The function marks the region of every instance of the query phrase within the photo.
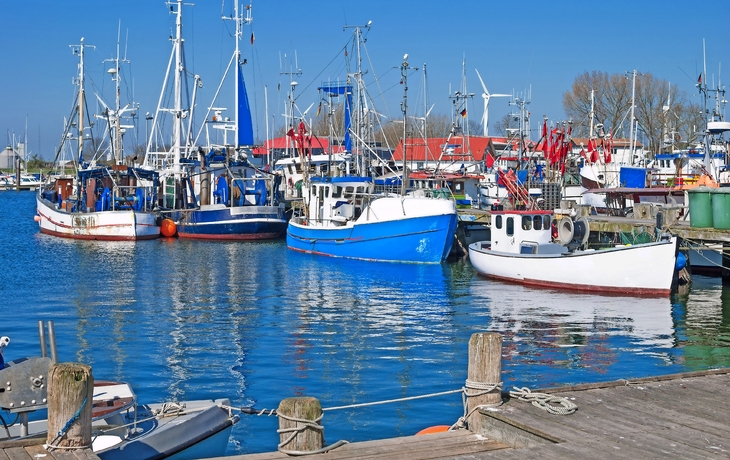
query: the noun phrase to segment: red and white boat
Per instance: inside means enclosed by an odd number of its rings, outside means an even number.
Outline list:
[[[486,277],[517,282],[523,284],[553,288],[638,295],[670,295],[675,271],[682,268],[677,262],[678,240],[676,236],[663,235],[656,242],[591,249],[584,248],[590,232],[588,222],[584,217],[575,220],[566,215],[555,221],[553,211],[529,210],[492,211],[491,240],[471,244],[468,249],[470,261],[478,273]]]

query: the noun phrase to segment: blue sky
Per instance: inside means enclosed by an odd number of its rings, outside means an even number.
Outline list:
[[[450,114],[452,105],[449,96],[461,83],[463,59],[466,63],[467,90],[476,94],[469,107],[469,118],[478,121],[482,114],[481,88],[474,69],[478,68],[490,92],[529,95],[533,130],[545,114],[552,120],[563,120],[562,96],[581,72],[596,70],[617,73],[633,70],[649,72],[694,95],[697,77],[702,69],[702,43],[705,38],[709,82],[717,79],[720,65],[730,66],[730,2],[723,0],[712,3],[712,10],[702,10],[710,3],[685,1],[617,0],[610,2],[566,1],[381,1],[353,2],[331,1],[253,0],[253,22],[243,34],[255,33],[255,44],[242,43],[243,57],[249,61],[245,69],[257,139],[266,138],[264,90],[267,86],[270,125],[283,124],[283,105],[290,78],[279,73],[291,70],[295,53],[302,75],[297,77],[297,101],[302,111],[319,100],[316,89],[322,80],[343,77],[344,60],[341,53],[353,33],[342,26],[373,24],[367,35],[366,83],[378,77],[383,96],[377,95],[374,83],[369,86],[377,111],[399,119],[402,94],[397,68],[406,52],[412,67],[428,66],[428,105],[434,104],[433,113]],[[87,51],[87,72],[107,101],[113,99],[113,86],[103,61],[114,56],[119,20],[122,28],[122,47],[131,63],[125,72],[126,84],[122,91],[123,102],[133,94],[142,114],[155,111],[170,52],[174,20],[163,0],[66,0],[60,1],[0,0],[0,126],[7,144],[9,135],[23,136],[27,118],[29,149],[45,158],[52,158],[63,129],[63,119],[71,110],[77,62],[68,45],[78,44],[81,37],[96,49]],[[182,11],[189,71],[201,75],[204,85],[198,97],[198,111],[208,106],[232,51],[231,22],[221,20],[221,12],[232,12],[232,0],[199,0]],[[409,76],[409,106],[418,115],[423,113],[423,74],[416,71]],[[494,122],[513,109],[504,97],[490,101],[489,121]],[[144,119],[137,134],[144,140]]]

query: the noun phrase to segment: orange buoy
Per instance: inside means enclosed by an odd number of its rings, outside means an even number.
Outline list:
[[[172,237],[177,234],[177,230],[176,225],[174,221],[168,218],[163,219],[160,225],[160,231],[163,236],[168,237]]]
[[[421,435],[439,433],[448,431],[450,427],[449,425],[436,425],[438,426],[434,426],[426,428],[416,433],[416,436]]]
[[[34,217],[34,221],[36,222],[40,222],[41,220],[40,216],[36,215]]]

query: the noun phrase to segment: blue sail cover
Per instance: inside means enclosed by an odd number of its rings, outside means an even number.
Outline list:
[[[353,90],[352,85],[335,82],[333,83],[324,84],[318,89],[334,95],[340,95],[344,94],[346,96],[344,110],[344,127],[345,131],[344,136],[344,147],[347,152],[351,152],[351,139],[350,135],[352,100],[352,94]]]
[[[239,64],[239,71],[238,94],[239,100],[237,101],[238,105],[238,133],[237,146],[250,146],[254,145],[254,137],[251,113],[241,66]]]

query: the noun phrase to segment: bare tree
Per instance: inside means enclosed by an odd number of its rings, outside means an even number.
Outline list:
[[[665,140],[675,138],[674,146],[681,147],[697,139],[697,132],[702,130],[702,118],[697,106],[690,103],[686,93],[649,73],[637,74],[634,103],[634,115],[642,132],[646,137],[646,147],[650,152],[657,153],[673,144]],[[577,137],[587,137],[590,133],[590,113],[593,106],[595,135],[595,124],[602,123],[606,133],[612,132],[614,136],[629,137],[631,124],[630,115],[632,92],[632,79],[623,74],[610,74],[600,71],[584,72],[576,78],[570,90],[563,94],[563,104],[566,115],[573,119],[573,135]],[[675,142],[681,139],[682,143]]]

